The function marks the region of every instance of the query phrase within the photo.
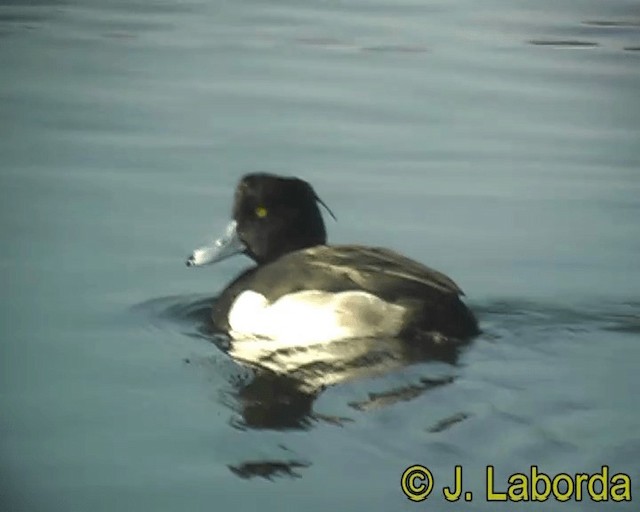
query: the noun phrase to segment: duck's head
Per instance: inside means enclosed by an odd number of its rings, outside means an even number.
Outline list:
[[[240,181],[236,189],[231,221],[226,228],[226,232],[211,245],[196,249],[188,258],[186,262],[187,266],[201,266],[219,261],[242,252],[260,264],[274,260],[286,253],[305,248],[326,243],[326,230],[318,204],[325,206],[309,183],[297,178],[261,173],[245,175]]]

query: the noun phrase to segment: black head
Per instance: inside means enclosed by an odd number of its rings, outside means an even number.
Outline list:
[[[245,175],[240,181],[236,189],[233,210],[233,217],[237,224],[236,228],[238,236],[244,245],[246,254],[259,263],[271,261],[289,252],[326,243],[326,230],[318,204],[320,200],[310,184],[300,179],[261,173]]]

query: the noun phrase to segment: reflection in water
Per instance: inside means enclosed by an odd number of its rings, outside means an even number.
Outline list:
[[[269,371],[261,370],[256,370],[254,378],[246,385],[239,386],[235,397],[242,419],[232,422],[236,428],[279,429],[303,429],[309,427],[312,416],[312,403],[318,395],[301,389],[301,383],[285,375],[278,375]]]
[[[459,348],[451,345],[436,348],[412,345],[398,339],[354,339],[302,348],[275,351],[263,359],[267,366],[252,365],[255,370],[255,376],[251,382],[240,387],[237,392],[237,400],[240,405],[242,420],[235,425],[241,428],[274,429],[309,428],[312,420],[328,422],[339,425],[350,419],[319,416],[313,413],[313,402],[326,387],[353,379],[377,376],[416,362],[434,360],[455,364]],[[384,393],[370,394],[369,400],[349,405],[358,410],[366,410],[413,399],[431,388],[451,383],[453,378],[448,377],[439,380],[423,379],[419,385],[396,389]]]
[[[267,460],[263,461],[251,461],[245,462],[236,466],[228,465],[229,469],[238,476],[244,479],[248,479],[256,477],[261,477],[270,480],[277,476],[288,476],[294,478],[300,478],[301,476],[295,469],[310,467],[309,463],[297,461],[276,461]]]
[[[554,48],[564,48],[571,49],[607,47],[611,41],[611,35],[617,35],[619,43],[626,36],[633,36],[640,26],[640,21],[634,18],[629,19],[607,20],[586,20],[574,25],[569,25],[562,27],[558,37],[552,38],[538,38],[527,41],[530,45]],[[635,46],[625,45],[622,50],[633,50]]]
[[[455,378],[451,376],[447,376],[439,379],[421,378],[419,384],[398,388],[382,393],[370,393],[368,399],[364,401],[354,402],[348,404],[355,409],[364,411],[384,407],[400,401],[409,401],[421,395],[425,392],[433,388],[453,383]]]
[[[169,297],[148,301],[135,308],[146,314],[153,320],[164,319],[179,324],[184,335],[207,338],[236,361],[249,366],[253,371],[252,377],[231,380],[235,389],[232,408],[237,409],[240,417],[232,422],[237,429],[306,429],[318,421],[341,425],[351,419],[319,415],[313,412],[313,403],[322,391],[329,386],[355,379],[359,379],[383,375],[408,365],[426,361],[437,361],[455,365],[461,347],[450,343],[411,343],[398,339],[353,339],[300,347],[292,347],[270,350],[269,343],[256,340],[229,341],[214,330],[210,317],[212,299],[208,297]],[[348,404],[355,409],[363,411],[390,405],[397,402],[411,400],[433,388],[452,383],[454,378],[448,376],[439,379],[423,378],[419,384],[394,389],[381,393],[371,393],[366,401]]]
[[[547,46],[565,48],[590,48],[600,46],[596,42],[576,40],[530,40],[529,44],[537,46]]]
[[[591,20],[589,21],[584,21],[583,23],[584,25],[600,27],[621,27],[640,28],[640,21],[626,20]]]
[[[441,432],[463,421],[469,417],[469,414],[463,412],[459,412],[450,416],[439,421],[428,430],[429,433],[436,433]]]
[[[184,334],[207,339],[236,361],[248,366],[252,371],[228,379],[234,388],[229,406],[239,414],[231,423],[237,429],[308,429],[318,422],[342,425],[352,419],[320,415],[313,411],[313,403],[328,386],[352,380],[380,376],[406,366],[422,362],[435,361],[456,365],[461,347],[447,344],[413,344],[397,339],[356,339],[296,348],[267,350],[268,344],[251,340],[230,342],[214,330],[210,321],[211,297],[178,296],[153,300],[140,304],[136,309],[148,315],[153,321],[166,320],[178,325]],[[560,325],[568,329],[597,325],[607,330],[637,333],[640,329],[638,310],[640,305],[635,302],[605,306],[574,308],[512,300],[497,301],[474,308],[486,327],[484,338],[498,340],[508,332],[512,337],[536,327],[546,329]],[[349,402],[349,406],[358,411],[369,411],[414,399],[433,389],[455,383],[455,377],[449,374],[438,378],[423,377],[416,383],[370,394],[365,400]],[[291,476],[298,463],[271,460],[267,461],[252,461],[230,468],[236,474],[245,478],[256,476],[267,478],[277,474]],[[458,412],[439,421],[426,430],[431,433],[441,432],[467,419],[468,413]],[[249,363],[241,358],[252,344],[260,345],[261,349],[250,352],[253,358]]]

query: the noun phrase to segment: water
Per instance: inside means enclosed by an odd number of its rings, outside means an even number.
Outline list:
[[[635,1],[451,2],[200,2],[1,1],[0,6],[0,165],[1,292],[0,503],[9,511],[261,509],[352,510],[492,510],[500,505],[483,500],[486,465],[495,465],[498,490],[506,490],[506,476],[536,464],[547,474],[598,471],[602,465],[630,474],[636,498],[640,449],[637,365],[640,360],[640,238],[637,233],[640,208],[640,8]],[[309,179],[340,220],[327,222],[331,240],[389,246],[449,274],[464,289],[486,332],[459,355],[437,361],[400,353],[393,343],[335,350],[338,356],[371,355],[357,364],[337,362],[305,375],[309,389],[253,372],[232,360],[202,326],[210,299],[248,262],[239,257],[199,271],[182,264],[188,252],[220,231],[228,220],[233,186],[248,171],[283,172]],[[437,492],[427,502],[413,504],[400,492],[400,474],[413,463],[427,465],[435,475]],[[634,510],[633,503],[595,503],[589,500],[501,505],[532,510]],[[471,503],[444,504],[439,488],[451,484],[455,464],[463,465],[465,489],[475,492]],[[320,392],[323,379],[337,383]]]

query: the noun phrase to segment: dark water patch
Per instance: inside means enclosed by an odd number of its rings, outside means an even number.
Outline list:
[[[455,377],[451,376],[447,376],[439,379],[427,378],[420,378],[420,383],[377,393],[370,393],[367,400],[355,402],[350,402],[348,405],[357,410],[365,411],[382,408],[400,402],[404,402],[412,400],[420,396],[431,389],[454,383]]]
[[[261,461],[248,461],[235,466],[229,465],[228,467],[232,473],[243,479],[251,479],[257,477],[272,481],[275,477],[281,477],[300,478],[301,474],[295,470],[309,467],[311,464],[307,462],[291,460],[287,461],[265,460]]]
[[[430,433],[438,433],[444,431],[461,422],[470,417],[469,413],[459,412],[445,418],[439,421],[431,427],[426,430]]]
[[[318,413],[314,413],[313,417],[318,421],[331,425],[335,426],[342,427],[346,426],[347,424],[355,422],[353,418],[337,416],[322,414]]]
[[[591,20],[581,22],[585,25],[598,27],[627,28],[640,29],[640,20]]]
[[[627,51],[640,51],[640,46],[627,46],[629,47],[624,47],[624,50]]]
[[[588,39],[598,38],[598,40],[607,42],[608,46],[617,49],[621,47],[624,49],[636,42],[637,36],[640,29],[640,20],[636,19],[620,19],[618,20],[591,20],[583,21],[578,29],[572,31],[575,36],[579,38],[584,37]]]
[[[499,409],[492,405],[492,413],[497,417],[506,420],[506,422],[523,426],[530,426],[531,424],[530,420],[524,415]]]
[[[34,23],[46,21],[49,18],[46,15],[39,13],[24,11],[12,11],[4,12],[0,9],[0,23],[14,24],[21,23]]]
[[[634,19],[630,20],[588,20],[573,24],[564,25],[543,37],[531,40],[529,44],[540,46],[547,46],[561,48],[584,48],[605,47],[618,50],[625,45],[633,44],[635,41],[628,39],[636,36],[640,23]]]
[[[622,315],[614,320],[612,320],[610,324],[603,326],[603,330],[608,331],[614,332],[625,333],[640,334],[640,315]]]
[[[233,383],[235,390],[230,394],[223,401],[227,406],[236,412],[236,416],[231,419],[230,423],[233,428],[243,431],[250,430],[308,430],[318,423],[323,423],[334,426],[342,427],[355,420],[348,417],[317,413],[313,409],[313,405],[322,390],[315,393],[306,392],[305,384],[285,375],[278,375],[264,370],[252,372],[251,376],[246,373],[235,379]]]
[[[250,382],[239,385],[233,393],[233,400],[226,404],[238,412],[238,416],[231,420],[231,425],[235,428],[241,430],[253,429],[264,430],[304,430],[310,428],[313,423],[312,405],[317,396],[302,389],[301,383],[285,375],[279,375],[266,371],[255,372]]]
[[[424,46],[400,45],[373,45],[371,46],[366,46],[361,48],[361,50],[366,52],[387,53],[424,53],[429,50]]]
[[[559,48],[565,48],[569,49],[574,48],[592,48],[600,46],[597,42],[590,41],[576,40],[549,40],[535,39],[533,40],[529,40],[528,43],[535,46],[541,46]]]

